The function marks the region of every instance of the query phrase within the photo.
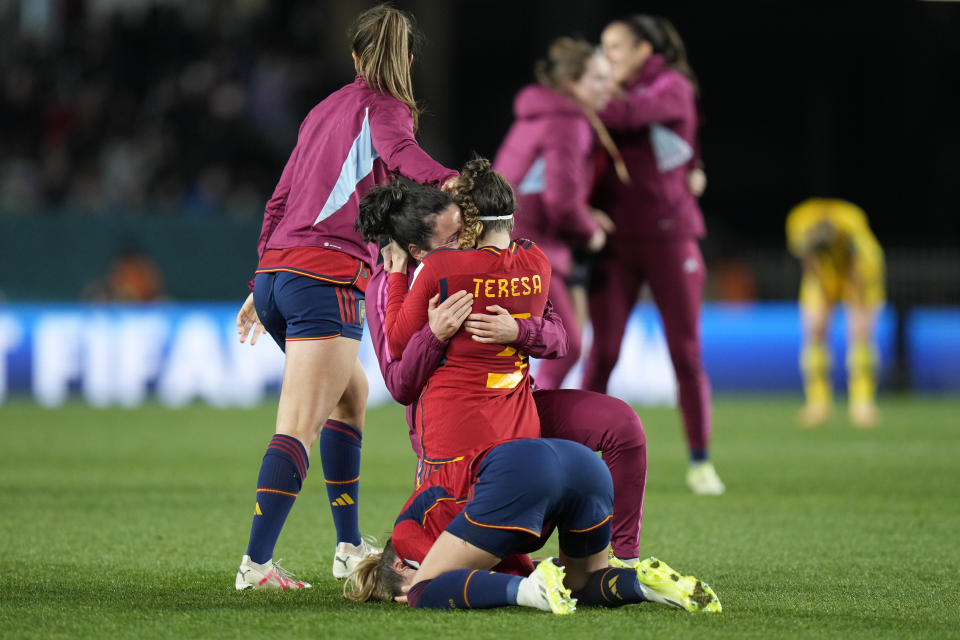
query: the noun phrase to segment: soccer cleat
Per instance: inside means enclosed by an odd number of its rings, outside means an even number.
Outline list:
[[[571,596],[570,590],[564,587],[563,583],[565,575],[562,567],[555,564],[552,557],[538,563],[533,573],[521,580],[517,595],[517,602],[518,606],[524,606],[552,612],[559,615],[565,615],[573,613],[576,608],[576,599]]]
[[[271,560],[263,564],[253,562],[248,555],[244,555],[236,576],[235,586],[237,590],[256,589],[279,589],[283,590],[311,588],[310,584],[302,581],[296,580],[294,575]]]
[[[639,558],[623,559],[616,556],[611,548],[608,548],[608,559],[609,565],[618,568],[634,568],[639,561]]]
[[[718,476],[712,463],[710,462],[700,462],[698,463],[692,463],[688,469],[686,479],[688,486],[692,492],[698,495],[719,495],[725,493],[725,486]]]
[[[722,607],[714,591],[705,583],[693,576],[682,576],[663,562],[652,556],[636,564],[637,575],[644,596],[647,600],[694,612],[717,613],[722,612]]]
[[[860,428],[871,428],[875,426],[878,418],[878,413],[876,407],[872,402],[867,401],[865,402],[854,402],[849,405],[849,418],[853,426]]]
[[[373,545],[374,539],[369,537],[362,539],[360,545],[354,545],[348,542],[341,542],[337,544],[332,567],[332,572],[334,577],[339,579],[348,577],[360,562],[360,561],[369,556],[382,553],[383,549]]]
[[[807,403],[798,413],[797,420],[801,427],[808,428],[815,428],[823,425],[828,419],[830,415],[830,407],[828,404],[814,403]]]

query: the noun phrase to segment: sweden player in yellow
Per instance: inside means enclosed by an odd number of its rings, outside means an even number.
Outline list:
[[[813,198],[798,204],[788,215],[785,225],[789,250],[802,261],[802,279],[800,289],[800,304],[804,335],[800,361],[807,403],[799,415],[804,426],[818,426],[828,418],[832,402],[832,389],[830,379],[831,359],[825,340],[831,314],[837,304],[844,303],[847,311],[848,331],[847,365],[850,421],[857,427],[872,427],[878,418],[875,402],[877,358],[873,335],[877,316],[885,300],[883,251],[869,227],[865,213],[857,206],[844,200]]]

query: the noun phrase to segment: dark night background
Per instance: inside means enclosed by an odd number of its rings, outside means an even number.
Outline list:
[[[596,42],[604,25],[614,17],[636,12],[661,14],[672,20],[683,37],[702,88],[702,147],[709,183],[702,202],[708,228],[703,250],[716,276],[732,263],[736,277],[748,279],[747,297],[788,298],[795,295],[797,269],[784,249],[783,222],[789,207],[812,195],[843,197],[863,206],[888,257],[891,300],[946,303],[960,300],[960,239],[956,187],[960,170],[960,104],[956,99],[960,62],[960,2],[717,3],[694,2],[407,0],[393,3],[414,13],[428,40],[413,73],[417,98],[426,108],[419,136],[425,148],[442,162],[456,168],[474,152],[492,157],[510,123],[513,94],[532,79],[532,66],[554,37],[575,34]],[[68,0],[32,3],[0,1],[0,74],[0,257],[0,288],[11,298],[71,297],[40,272],[18,285],[2,274],[38,239],[56,230],[90,229],[85,258],[50,272],[102,268],[111,247],[94,226],[120,230],[156,256],[173,282],[182,279],[161,238],[189,225],[219,224],[226,249],[205,239],[210,255],[252,255],[259,218],[295,139],[298,123],[313,104],[353,78],[346,30],[356,15],[374,2],[322,1],[123,2]],[[170,290],[173,297],[234,297],[235,288],[219,288]],[[707,295],[724,299],[724,287],[715,283]]]

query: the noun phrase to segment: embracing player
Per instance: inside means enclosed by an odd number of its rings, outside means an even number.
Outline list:
[[[692,610],[719,610],[711,591],[694,578],[682,578],[657,561],[643,562],[639,568],[610,568],[607,556],[613,508],[613,488],[608,470],[592,451],[575,442],[536,438],[540,430],[525,360],[514,348],[481,343],[463,331],[451,338],[445,363],[433,373],[416,406],[416,435],[424,460],[416,492],[407,503],[394,529],[399,558],[394,551],[363,561],[351,578],[356,599],[392,599],[410,585],[407,601],[416,608],[472,608],[521,604],[563,613],[573,610],[569,589],[587,604],[622,604],[658,598]],[[469,310],[492,302],[516,315],[541,315],[550,273],[545,257],[531,242],[510,241],[515,198],[504,178],[485,165],[483,172],[466,168],[454,187],[472,193],[471,207],[464,206],[463,244],[471,246],[479,233],[478,250],[439,249],[425,256],[408,296],[405,260],[392,260],[385,328],[391,357],[400,357],[407,341],[427,323],[429,306],[461,287],[473,297]],[[398,226],[424,225],[423,233],[430,234],[428,221],[406,209],[423,209],[445,226],[455,214],[452,203],[435,190],[407,183],[398,183],[372,191],[361,204],[360,230],[398,236]],[[561,560],[570,568],[569,580],[552,562],[541,563],[528,579],[507,574],[508,570],[525,576],[532,565],[517,555],[539,547],[555,525],[559,529]],[[644,571],[670,595],[644,592],[639,575]],[[414,575],[408,565],[423,562]],[[620,590],[610,586],[622,579]]]
[[[467,187],[476,194],[488,195],[493,201],[475,203],[484,214],[476,217],[465,212],[465,219],[476,221],[465,226],[466,243],[483,230],[476,250],[441,249],[428,254],[423,260],[409,291],[405,259],[394,260],[391,268],[385,326],[390,356],[400,358],[409,339],[428,322],[428,302],[436,295],[441,303],[448,295],[463,290],[473,295],[473,312],[483,313],[488,305],[498,305],[517,317],[543,316],[551,274],[549,260],[533,242],[511,240],[515,202],[511,187],[499,173],[488,171],[477,176],[475,180],[499,183],[499,188],[477,188],[459,183],[454,189]],[[417,479],[421,481],[438,467],[468,455],[477,448],[512,439],[540,437],[540,422],[530,388],[527,354],[512,347],[478,342],[465,332],[458,332],[448,343],[445,364],[433,373],[415,408],[415,423],[423,464]],[[384,207],[417,205],[413,198],[386,197],[381,200]],[[425,188],[397,183],[384,189],[415,190]]]
[[[428,309],[429,320],[409,341],[400,359],[390,356],[384,329],[388,296],[388,274],[384,267],[392,267],[393,256],[409,259],[408,278],[425,255],[437,249],[458,247],[465,225],[469,228],[464,243],[472,246],[476,239],[476,222],[481,213],[500,214],[502,209],[481,212],[477,202],[500,207],[512,201],[504,183],[484,177],[491,172],[489,161],[479,158],[465,164],[451,196],[434,189],[415,188],[387,199],[388,218],[375,203],[390,193],[376,189],[362,202],[360,221],[369,240],[384,235],[395,241],[383,248],[384,263],[376,267],[370,281],[368,316],[371,337],[387,387],[394,399],[407,406],[406,416],[410,429],[411,444],[418,458],[418,469],[424,468],[416,426],[416,403],[434,371],[445,365],[446,346],[461,328],[476,341],[516,348],[540,359],[562,356],[567,340],[563,324],[547,303],[543,317],[513,318],[503,306],[486,306],[486,314],[472,314],[473,292],[453,292],[444,303],[431,299]],[[646,443],[643,426],[635,411],[621,400],[602,394],[574,389],[550,390],[535,388],[532,394],[540,421],[541,437],[569,439],[601,453],[615,486],[611,547],[615,559],[629,565],[639,562],[640,534],[646,473]],[[487,189],[495,189],[500,195],[485,193]]]

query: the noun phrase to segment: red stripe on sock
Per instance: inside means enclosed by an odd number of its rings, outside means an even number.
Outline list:
[[[329,427],[339,432],[347,434],[361,442],[361,437],[357,435],[355,428],[350,425],[349,424],[332,419],[328,419],[325,423],[324,427]]]
[[[271,440],[270,446],[277,448],[287,453],[293,458],[298,467],[306,467],[302,449],[302,445],[298,446],[299,442],[292,442],[289,440],[275,436],[273,440]]]
[[[288,459],[290,459],[293,463],[297,471],[301,477],[301,482],[305,479],[306,471],[302,464],[289,449],[286,448],[287,445],[273,445],[268,447],[268,451],[271,449],[284,453]]]
[[[274,436],[267,448],[275,448],[291,457],[301,476],[301,480],[305,479],[307,470],[307,464],[301,446],[297,446],[298,443],[291,442],[284,437]]]
[[[306,456],[306,452],[301,442],[294,437],[283,434],[278,434],[273,437],[276,442],[281,442],[288,446],[296,458],[302,466],[307,467],[308,465],[308,460]]]

